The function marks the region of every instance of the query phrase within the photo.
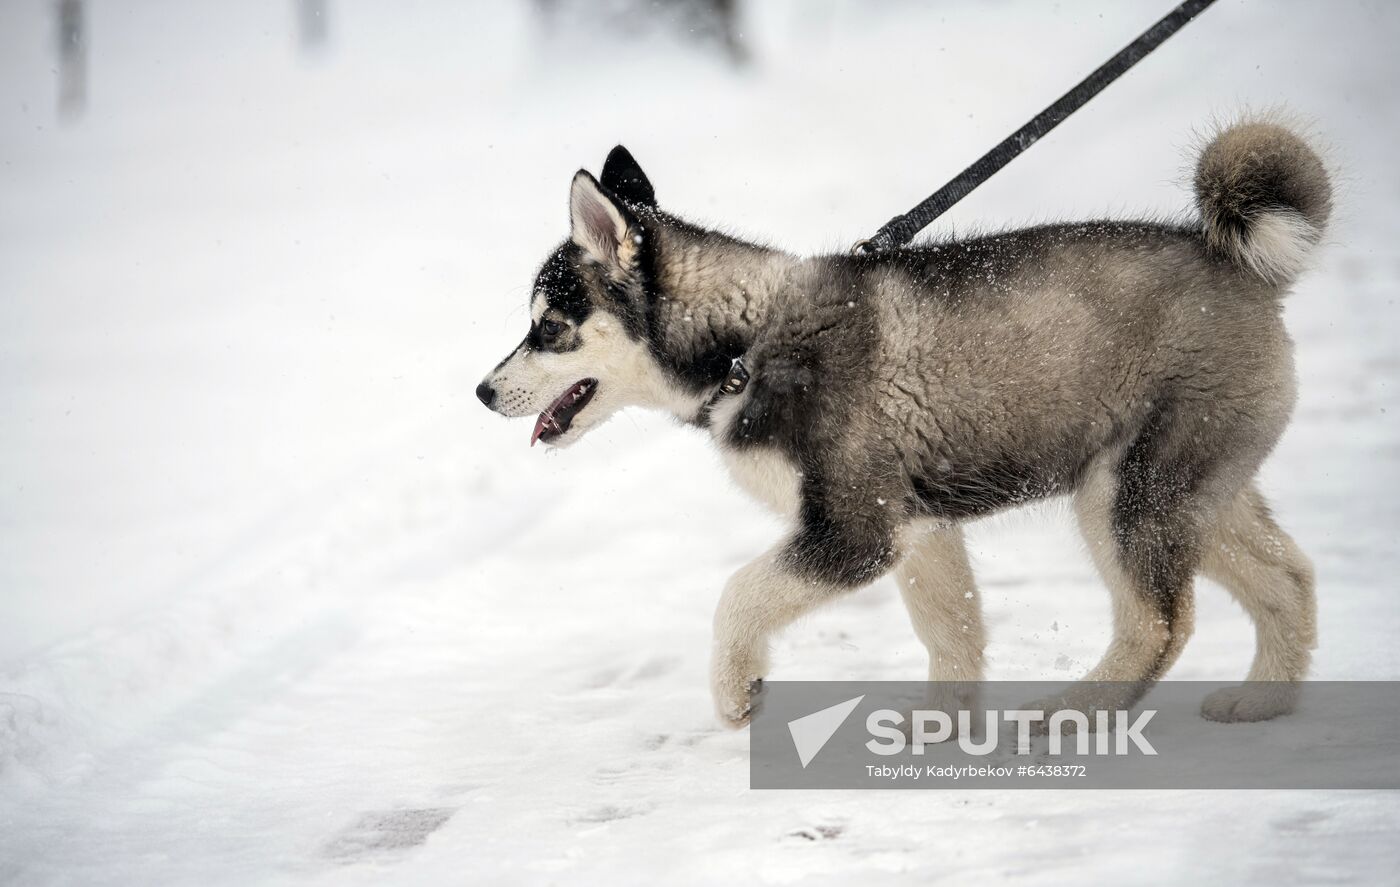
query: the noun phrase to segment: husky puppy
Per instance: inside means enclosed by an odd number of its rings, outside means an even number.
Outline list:
[[[529,332],[476,389],[484,404],[507,417],[537,414],[531,441],[568,447],[626,405],[659,408],[709,433],[739,484],[792,522],[786,538],[731,577],[714,619],[712,690],[720,719],[738,728],[749,718],[751,684],[767,674],[769,637],[805,613],[893,570],[918,636],[930,652],[929,679],[961,690],[945,704],[967,706],[983,673],[984,629],[959,524],[1027,501],[1072,494],[1076,518],[1113,600],[1113,641],[1101,662],[1056,705],[1127,707],[1174,663],[1193,628],[1193,578],[1200,573],[1225,585],[1255,621],[1258,649],[1246,684],[1209,695],[1202,713],[1220,721],[1263,720],[1291,711],[1315,644],[1314,579],[1309,561],[1275,522],[1252,478],[1284,430],[1296,399],[1292,346],[1281,317],[1281,299],[1322,237],[1331,209],[1331,186],[1322,162],[1301,138],[1270,120],[1249,120],[1218,131],[1199,157],[1194,181],[1199,218],[1185,223],[1099,221],[1047,225],[982,237],[920,244],[880,255],[800,257],[690,224],[659,208],[649,178],[621,145],[610,152],[599,179],[580,169],[571,182],[571,236],[547,257],[532,288]],[[1105,700],[1100,681],[1128,688]]]

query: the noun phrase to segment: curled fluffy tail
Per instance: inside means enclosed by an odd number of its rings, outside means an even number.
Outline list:
[[[1332,208],[1332,188],[1321,159],[1299,136],[1274,122],[1246,121],[1224,128],[1214,136],[1201,154],[1195,177],[1195,189],[1207,245],[1259,277],[1277,284],[1287,284],[1300,273],[1311,251],[1321,239]]]

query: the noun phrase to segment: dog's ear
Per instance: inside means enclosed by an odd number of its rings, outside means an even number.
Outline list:
[[[617,145],[610,152],[603,166],[600,178],[601,184],[626,203],[641,207],[655,208],[657,204],[653,186],[630,152],[623,145]]]
[[[574,177],[570,193],[571,238],[588,256],[609,267],[624,270],[632,266],[638,247],[629,236],[629,231],[637,222],[625,205],[600,184],[585,170],[579,170]]]

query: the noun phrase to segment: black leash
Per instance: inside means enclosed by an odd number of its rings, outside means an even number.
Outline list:
[[[894,249],[906,244],[928,225],[1150,53],[1216,0],[1186,0],[1063,96],[933,194],[907,213],[894,217],[869,238],[858,242],[851,251],[857,255],[870,255]]]

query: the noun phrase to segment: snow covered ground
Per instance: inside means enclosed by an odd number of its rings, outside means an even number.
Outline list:
[[[1376,792],[749,792],[746,736],[716,728],[705,682],[710,614],[724,577],[778,534],[778,527],[731,488],[701,438],[654,416],[626,414],[565,455],[526,448],[530,422],[507,423],[476,405],[471,387],[522,333],[532,267],[564,232],[567,181],[621,140],[641,159],[668,208],[804,251],[842,248],[941,183],[1153,21],[1169,3],[925,4],[751,3],[743,22],[754,63],[742,71],[661,38],[630,44],[602,27],[543,37],[527,5],[329,3],[325,46],[299,49],[293,3],[88,2],[87,109],[58,117],[52,3],[18,0],[0,6],[0,883],[633,883],[794,882],[1153,881],[1377,883],[1400,867],[1400,796]],[[1386,3],[1223,2],[946,217],[945,230],[1071,217],[1181,211],[1191,130],[1242,105],[1287,105],[1329,142],[1342,193],[1333,237],[1287,306],[1303,383],[1296,421],[1264,474],[1282,521],[1317,562],[1321,607],[1317,678],[1400,679],[1397,529],[1400,524],[1396,207],[1400,9]],[[1107,643],[1107,597],[1055,504],[977,525],[971,536],[992,630],[993,678],[1067,677],[1091,663]],[[924,661],[888,581],[795,626],[777,649],[774,678],[918,678]],[[1173,676],[1217,680],[1243,675],[1251,653],[1248,623],[1219,589],[1203,586],[1195,636]]]

